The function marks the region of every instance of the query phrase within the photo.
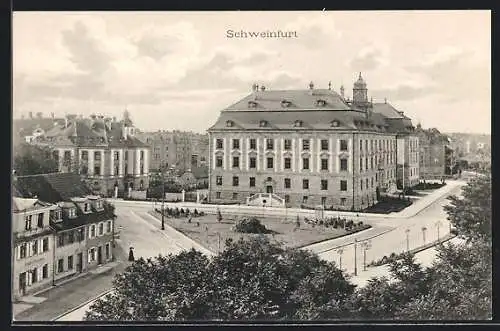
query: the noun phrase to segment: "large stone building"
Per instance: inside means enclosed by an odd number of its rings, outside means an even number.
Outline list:
[[[73,115],[68,115],[63,123],[56,122],[51,129],[36,137],[33,143],[48,146],[53,150],[53,157],[59,162],[59,172],[70,172],[77,173],[86,178],[94,193],[106,196],[111,196],[132,190],[144,190],[148,187],[149,175],[150,148],[135,137],[137,129],[133,125],[126,111],[123,120],[118,121],[114,118],[106,118],[102,115],[92,115],[88,118],[84,118]]]
[[[419,163],[421,179],[439,179],[448,174],[453,162],[452,158],[453,151],[450,147],[451,140],[448,136],[443,134],[436,128],[427,129],[423,129],[420,124],[417,127],[416,132],[419,136],[420,154]]]
[[[14,208],[13,213],[14,248],[13,267],[13,294],[15,298],[46,286],[53,285],[111,262],[113,258],[114,220],[115,216],[112,207],[101,197],[92,195],[90,190],[77,174],[65,173],[55,173],[53,174],[14,177],[13,184]]]
[[[418,154],[418,144],[409,146],[419,139],[413,135],[413,127],[410,120],[397,110],[390,119],[379,110],[390,106],[386,103],[377,105],[368,100],[366,83],[360,75],[354,86],[352,100],[345,98],[343,86],[339,94],[331,89],[315,89],[312,81],[308,90],[268,90],[255,84],[251,94],[222,111],[216,123],[208,130],[210,139],[209,178],[209,199],[214,203],[229,201],[254,205],[281,206],[313,206],[322,205],[328,208],[361,210],[378,202],[380,192],[394,190],[396,183],[398,143],[403,144],[401,151],[403,159],[412,160],[406,164],[407,170],[411,167],[416,168],[414,175],[418,177],[418,160],[411,157]],[[407,185],[415,182],[410,175]]]
[[[186,132],[174,130],[175,131],[139,132],[136,137],[149,146],[151,149],[150,172],[173,167],[182,172],[199,167],[207,165],[208,149],[209,144],[207,135],[190,132]]]

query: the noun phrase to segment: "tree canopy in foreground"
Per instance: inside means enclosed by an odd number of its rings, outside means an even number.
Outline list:
[[[457,244],[446,243],[438,247],[438,257],[431,267],[425,268],[416,263],[413,255],[407,254],[390,264],[390,279],[385,277],[371,279],[365,287],[357,288],[349,281],[349,277],[337,268],[335,263],[322,260],[311,252],[294,248],[284,248],[261,237],[236,242],[228,241],[226,249],[217,256],[209,258],[194,250],[183,252],[177,255],[161,256],[149,260],[138,259],[113,281],[115,290],[108,298],[97,300],[86,314],[86,320],[133,321],[163,320],[167,321],[198,320],[322,320],[330,319],[361,320],[403,319],[408,320],[460,320],[491,319],[492,314],[491,235],[491,177],[473,179],[463,190],[463,198],[450,197],[451,205],[446,207],[450,220],[464,240]]]

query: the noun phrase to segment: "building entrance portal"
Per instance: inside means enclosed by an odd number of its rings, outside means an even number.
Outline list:
[[[267,185],[266,188],[266,193],[273,193],[273,187],[271,185]]]

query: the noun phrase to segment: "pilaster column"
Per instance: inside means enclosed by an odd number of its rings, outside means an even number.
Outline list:
[[[103,176],[104,176],[105,172],[104,170],[105,166],[105,150],[100,150],[101,158],[101,162],[100,175]]]
[[[110,152],[110,173],[109,171],[110,176],[114,176],[114,158],[115,150],[111,149]]]
[[[119,176],[123,176],[124,168],[124,162],[123,149],[120,149],[119,152],[119,161],[118,159],[119,165]]]
[[[135,160],[134,175],[139,175],[140,173],[140,150],[138,149],[136,149],[134,150],[135,154]]]
[[[88,150],[87,149],[88,155],[88,174],[90,175],[94,175],[94,150],[90,150],[92,149]]]

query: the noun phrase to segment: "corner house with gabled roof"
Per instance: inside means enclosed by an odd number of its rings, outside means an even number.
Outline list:
[[[101,197],[93,194],[78,174],[66,173],[49,174],[15,177],[13,181],[13,195],[25,199],[36,199],[56,206],[54,210],[50,213],[49,224],[54,236],[50,239],[49,250],[53,253],[49,277],[53,283],[70,278],[84,272],[92,270],[113,260],[114,218],[115,220],[114,207]]]
[[[94,193],[106,196],[122,195],[130,190],[146,190],[149,182],[150,147],[135,137],[137,130],[133,125],[126,110],[123,118],[120,122],[113,118],[93,114],[88,118],[80,118],[75,115],[67,115],[64,122],[54,122],[53,128],[36,137],[33,143],[48,146],[53,149],[53,157],[59,163],[59,171],[67,173],[71,172],[81,174],[87,181]]]
[[[396,186],[397,142],[400,134],[411,135],[413,128],[410,120],[397,111],[390,120],[381,110],[387,111],[387,101],[382,106],[368,100],[366,84],[360,73],[358,80],[354,84],[352,101],[344,96],[344,88],[340,87],[340,94],[332,89],[316,89],[311,81],[307,90],[267,90],[254,84],[252,93],[236,103],[222,110],[215,124],[208,130],[210,138],[209,196],[212,203],[238,202],[250,205],[269,206],[314,207],[321,205],[327,208],[346,210],[362,210],[378,202],[381,192],[394,191]]]

